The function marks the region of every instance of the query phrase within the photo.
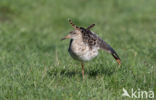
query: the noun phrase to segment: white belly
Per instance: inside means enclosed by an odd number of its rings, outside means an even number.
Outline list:
[[[80,54],[79,58],[84,61],[88,61],[94,58],[98,55],[98,51],[92,50],[93,51],[89,51],[85,53],[81,54]]]
[[[73,42],[69,48],[69,52],[72,57],[73,58],[80,61],[88,61],[92,59],[98,55],[98,50],[99,49],[95,48],[90,49],[89,46],[82,44],[73,44]]]

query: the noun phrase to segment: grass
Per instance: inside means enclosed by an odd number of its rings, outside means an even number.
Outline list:
[[[121,96],[123,87],[129,91],[133,88],[136,90],[139,89],[148,91],[152,90],[156,93],[156,38],[156,1],[154,0],[79,0],[75,1],[71,0],[16,0],[1,0],[0,3],[0,100],[48,100],[53,99],[62,100],[97,100],[101,99],[106,100],[129,100],[130,98]],[[95,32],[115,49],[119,55],[122,61],[120,68],[111,55],[110,55],[103,51],[100,51],[100,55],[95,59],[85,64],[85,81],[82,80],[80,64],[72,59],[67,52],[69,40],[63,42],[59,40],[66,35],[72,28],[66,19],[71,18],[77,25],[86,27],[94,22],[97,26],[92,30]]]

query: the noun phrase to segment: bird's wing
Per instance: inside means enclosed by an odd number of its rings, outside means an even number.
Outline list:
[[[112,55],[116,60],[118,63],[119,64],[121,64],[121,61],[118,55],[112,47],[100,38],[98,36],[98,41],[99,47],[100,49],[105,50],[111,54],[112,54]]]
[[[119,56],[117,54],[114,49],[99,37],[93,32],[89,30],[82,27],[80,27],[82,34],[83,42],[87,44],[88,44],[91,49],[94,47],[99,47],[99,48],[107,51],[112,54],[112,55],[120,65],[121,62]],[[90,25],[93,26],[95,25]]]
[[[97,38],[96,34],[95,34],[89,30],[82,27],[81,28],[82,32],[81,30],[82,34],[82,38],[84,43],[88,44],[89,47],[92,48],[95,46],[97,46]]]

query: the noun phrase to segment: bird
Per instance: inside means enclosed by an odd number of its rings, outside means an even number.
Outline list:
[[[114,49],[107,43],[103,40],[95,33],[92,31],[91,30],[95,25],[96,24],[92,24],[87,27],[88,28],[80,27],[79,27],[73,23],[71,19],[68,19],[69,23],[70,23],[74,30],[70,31],[69,34],[62,38],[61,40],[70,39],[70,41],[68,51],[71,57],[75,60],[79,61],[81,63],[81,67],[82,77],[84,80],[84,63],[91,60],[97,56],[99,51],[100,50],[104,50],[111,54],[115,59],[120,66],[121,62],[121,61],[118,55]]]

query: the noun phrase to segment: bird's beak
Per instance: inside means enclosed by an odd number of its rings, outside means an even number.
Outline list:
[[[60,40],[70,39],[71,37],[72,36],[68,35],[63,38]]]

